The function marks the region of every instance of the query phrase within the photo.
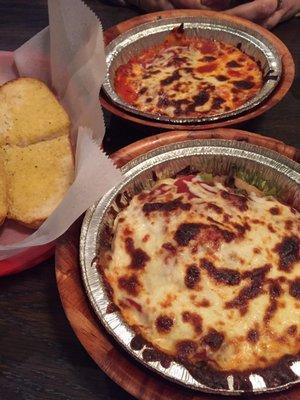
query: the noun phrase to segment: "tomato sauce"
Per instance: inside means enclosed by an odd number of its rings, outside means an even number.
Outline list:
[[[197,68],[197,72],[202,73],[207,73],[212,72],[217,68],[217,64],[215,63],[210,63],[212,64],[207,64],[199,67]]]
[[[132,69],[130,64],[126,65],[120,66],[116,75],[115,84],[115,89],[119,96],[124,100],[130,104],[132,104],[137,100],[138,96],[138,95],[135,89],[130,84],[128,80],[128,77],[131,72]]]

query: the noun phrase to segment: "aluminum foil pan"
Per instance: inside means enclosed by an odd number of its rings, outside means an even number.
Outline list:
[[[206,375],[202,374],[202,378],[193,374],[182,365],[172,361],[170,365],[163,367],[160,362],[147,362],[143,356],[143,352],[148,346],[135,350],[131,346],[135,333],[123,320],[119,313],[110,308],[111,304],[104,285],[101,274],[97,266],[98,260],[107,248],[107,233],[112,228],[115,217],[132,196],[144,189],[150,188],[154,183],[154,179],[170,177],[188,166],[200,171],[204,171],[219,174],[228,174],[233,165],[246,170],[257,171],[266,179],[271,181],[285,193],[289,193],[289,199],[294,206],[299,209],[300,199],[300,165],[272,151],[242,142],[222,140],[194,140],[168,145],[157,149],[135,159],[122,168],[124,175],[124,180],[110,191],[106,195],[87,211],[82,227],[80,242],[80,260],[83,280],[87,294],[96,314],[106,329],[129,353],[141,363],[166,378],[182,385],[196,390],[227,395],[236,395],[246,393],[265,393],[285,389],[300,382],[300,356],[288,358],[282,363],[279,376],[276,371],[266,379],[263,374],[255,373],[243,373],[241,385],[240,377],[225,374],[222,385],[217,381],[208,385]]]
[[[143,24],[120,35],[107,46],[106,51],[106,60],[108,68],[108,73],[103,86],[104,91],[113,103],[130,112],[145,118],[172,123],[196,123],[211,122],[233,117],[250,110],[258,106],[270,95],[277,85],[281,78],[282,68],[281,58],[276,49],[269,40],[257,32],[235,23],[231,23],[218,18],[198,17],[176,17],[178,18],[163,19],[148,23]],[[134,56],[154,45],[162,43],[166,35],[173,29],[183,23],[185,31],[189,35],[212,39],[225,42],[240,48],[244,52],[259,62],[263,71],[264,80],[264,84],[260,92],[252,99],[233,111],[199,118],[178,118],[142,112],[122,100],[117,94],[114,89],[114,79],[117,68],[121,65],[125,64]]]

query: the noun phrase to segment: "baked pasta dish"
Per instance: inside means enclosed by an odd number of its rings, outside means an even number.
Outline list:
[[[101,263],[103,275],[113,302],[128,325],[149,344],[159,351],[175,360],[190,365],[195,365],[204,360],[213,369],[219,371],[246,371],[259,368],[267,368],[275,364],[286,355],[297,355],[300,351],[300,215],[298,211],[274,198],[276,190],[268,188],[268,182],[262,181],[260,190],[238,177],[228,184],[228,179],[204,174],[192,174],[158,181],[152,188],[134,196],[127,207],[120,212],[114,221],[112,246]]]
[[[221,42],[188,35],[184,33],[183,29],[179,28],[170,33],[162,44],[157,45],[142,52],[117,69],[114,83],[116,92],[123,101],[142,112],[177,118],[183,117],[192,118],[217,115],[236,110],[257,95],[263,85],[263,75],[259,64],[248,55],[232,45]]]

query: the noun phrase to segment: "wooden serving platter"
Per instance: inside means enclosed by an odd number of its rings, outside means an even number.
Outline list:
[[[201,17],[205,16],[210,17],[215,17],[222,21],[239,23],[240,25],[251,29],[259,33],[270,41],[277,50],[281,57],[282,61],[282,77],[280,82],[272,94],[259,106],[241,115],[217,122],[206,123],[193,125],[189,124],[173,124],[147,119],[130,113],[118,107],[109,100],[101,90],[100,101],[102,106],[113,114],[119,117],[130,121],[134,123],[167,130],[204,130],[213,128],[229,126],[250,120],[264,113],[282,100],[290,88],[293,82],[295,74],[295,67],[293,59],[289,51],[282,41],[269,31],[260,26],[242,18],[228,15],[218,12],[202,10],[168,10],[159,12],[142,15],[123,22],[108,29],[104,33],[105,44],[107,45],[121,34],[144,23],[175,17],[197,16]]]
[[[190,390],[164,379],[138,363],[110,337],[93,312],[82,283],[79,262],[79,240],[81,221],[79,219],[58,242],[56,248],[56,275],[59,292],[66,315],[79,340],[96,363],[110,378],[135,397],[142,400],[216,400],[222,397]],[[299,161],[299,151],[275,139],[266,138],[262,136],[243,131],[231,129],[217,129],[209,131],[194,131],[168,132],[138,141],[116,152],[112,157],[120,167],[137,156],[164,145],[178,141],[214,138],[239,140],[266,147],[276,151],[292,159]],[[267,395],[241,397],[246,400],[260,399],[267,400],[300,400],[300,387],[298,386],[288,391]]]

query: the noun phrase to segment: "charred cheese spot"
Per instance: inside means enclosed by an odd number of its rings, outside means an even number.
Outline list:
[[[130,276],[123,276],[118,279],[118,284],[119,288],[125,291],[133,296],[137,296],[139,293],[141,286],[136,275],[132,275]]]
[[[252,271],[245,272],[242,277],[245,278],[250,278],[251,283],[242,289],[236,298],[226,303],[226,308],[239,308],[243,311],[245,311],[245,307],[247,307],[250,300],[255,298],[260,295],[263,291],[263,286],[266,274],[270,271],[271,267],[270,265],[266,265],[263,267],[257,268]]]
[[[199,61],[207,62],[211,62],[216,60],[217,59],[213,56],[205,56]]]
[[[296,336],[297,332],[297,325],[293,324],[294,325],[289,326],[288,330],[287,328],[287,333],[291,336]]]
[[[229,223],[230,222],[231,216],[229,215],[230,214],[224,213],[223,218],[223,222],[225,223]]]
[[[188,358],[196,352],[198,345],[197,347],[197,343],[191,340],[181,340],[183,341],[178,341],[176,345],[177,351],[177,355],[179,359],[186,359]]]
[[[297,279],[291,283],[290,286],[289,292],[291,296],[292,296],[298,300],[300,300],[300,279]]]
[[[205,259],[204,258],[201,262],[201,267],[205,269],[210,277],[211,277],[218,282],[224,284],[232,286],[238,285],[239,284],[241,280],[241,276],[239,272],[231,269],[226,268],[222,268],[218,269],[212,263]]]
[[[207,208],[212,210],[218,214],[222,214],[223,210],[222,208],[217,205],[213,203],[208,203],[207,206]]]
[[[150,258],[145,252],[145,251],[139,248],[136,249],[134,246],[134,243],[132,238],[126,238],[125,241],[125,247],[127,252],[131,257],[131,262],[129,266],[131,268],[136,269],[140,269],[144,268],[146,264],[150,259]]]
[[[148,88],[144,87],[140,89],[139,94],[143,94],[146,93],[147,89]]]
[[[278,303],[276,299],[271,299],[271,301],[266,310],[264,317],[264,322],[267,323],[269,322],[276,312],[277,311]]]
[[[114,290],[108,279],[107,279],[105,275],[103,278],[103,283],[108,294],[110,298],[112,298],[114,294]],[[102,266],[101,269],[102,271]]]
[[[232,68],[237,68],[241,67],[241,64],[240,64],[234,60],[231,61],[226,64],[227,67]]]
[[[199,314],[195,313],[192,313],[188,311],[186,311],[182,313],[182,321],[186,323],[188,323],[192,325],[195,332],[196,333],[198,334],[202,332],[202,319]]]
[[[173,255],[175,255],[177,251],[176,249],[171,243],[167,242],[168,243],[164,243],[162,246],[162,248],[166,250]]]
[[[143,349],[143,348],[146,344],[146,342],[141,335],[135,335],[131,341],[130,346],[133,350],[137,350],[138,351]]]
[[[258,342],[259,338],[259,332],[257,330],[253,329],[249,330],[249,331],[247,335],[247,339],[250,343],[254,343]]]
[[[170,367],[171,359],[165,354],[155,349],[144,349],[142,355],[144,361],[149,362],[160,362],[161,366],[165,368],[169,368]]]
[[[212,351],[216,351],[219,350],[223,342],[225,337],[223,333],[216,331],[218,330],[212,329],[211,329],[208,334],[204,336],[203,341],[203,343],[209,347]]]
[[[180,76],[178,69],[177,71],[174,71],[174,73],[168,77],[162,80],[161,80],[160,84],[164,86],[169,85],[174,82],[174,81],[179,80]]]
[[[216,76],[216,79],[221,82],[224,82],[228,80],[229,78],[224,75],[220,75]]]
[[[184,223],[180,225],[175,233],[175,239],[179,246],[187,246],[191,240],[192,240],[199,234],[201,226],[200,224],[190,223]]]
[[[190,289],[194,289],[198,283],[199,283],[201,278],[200,270],[196,265],[192,265],[187,268],[185,276],[185,283],[186,287]]]
[[[183,203],[180,198],[164,203],[148,203],[144,204],[143,209],[143,211],[147,214],[151,213],[152,212],[161,211],[161,212],[165,211],[169,212],[174,211],[178,209],[185,210],[189,210],[191,207],[191,205],[187,203]]]
[[[216,97],[213,99],[212,108],[215,109],[220,109],[222,104],[223,104],[227,101],[221,97]]]
[[[206,91],[201,91],[199,94],[193,97],[193,103],[195,103],[191,106],[194,107],[201,106],[208,102],[208,101],[210,97],[209,93],[205,92]]]
[[[247,197],[234,194],[227,191],[222,191],[222,193],[221,194],[223,198],[227,200],[235,207],[239,210],[241,211],[245,211],[248,209],[247,202]]]
[[[270,222],[267,226],[269,230],[271,233],[275,233],[276,231],[271,223]]]
[[[225,242],[229,243],[235,239],[235,235],[234,233],[227,230],[220,230],[222,233],[223,239],[224,237]]]
[[[285,271],[290,271],[293,266],[296,262],[300,260],[300,249],[299,240],[296,236],[292,236],[290,237],[286,237],[282,242],[278,244],[275,248],[279,255],[280,261],[279,269]]]
[[[244,235],[246,231],[251,229],[248,223],[247,222],[243,225],[237,224],[238,223],[233,224],[235,228],[238,232],[240,235]]]
[[[163,94],[159,99],[157,103],[157,106],[164,109],[164,108],[173,107],[175,108],[174,113],[176,114],[180,114],[181,111],[182,113],[182,105],[187,104],[189,104],[190,103],[186,100],[179,100],[169,99]],[[177,90],[181,90],[179,85]]]
[[[183,57],[175,56],[173,59],[168,62],[166,66],[168,67],[175,66],[182,66],[180,65],[184,64],[188,63],[188,59],[187,57]]]
[[[107,306],[106,313],[108,314],[115,313],[113,312],[119,311],[119,307],[113,303],[111,303]]]
[[[235,87],[238,89],[243,90],[247,90],[252,89],[255,85],[254,83],[249,80],[241,80],[239,81],[235,81],[233,82]]]
[[[234,240],[236,235],[228,230],[219,228],[220,227],[216,225],[196,224],[185,223],[180,225],[176,232],[174,237],[178,244],[182,246],[186,246],[189,245],[190,241],[194,239],[199,235],[199,243],[205,244],[215,249],[219,246],[220,242],[224,241],[228,243]],[[209,216],[208,220],[212,220]]]
[[[269,210],[272,215],[280,215],[280,211],[279,207],[271,207],[273,208],[269,208],[271,209]]]
[[[278,298],[282,294],[282,290],[280,285],[279,282],[275,281],[274,281],[270,283],[269,289],[270,297],[273,298]]]
[[[156,328],[160,333],[169,333],[173,325],[173,319],[170,317],[166,315],[162,315],[158,317],[155,322]]]

